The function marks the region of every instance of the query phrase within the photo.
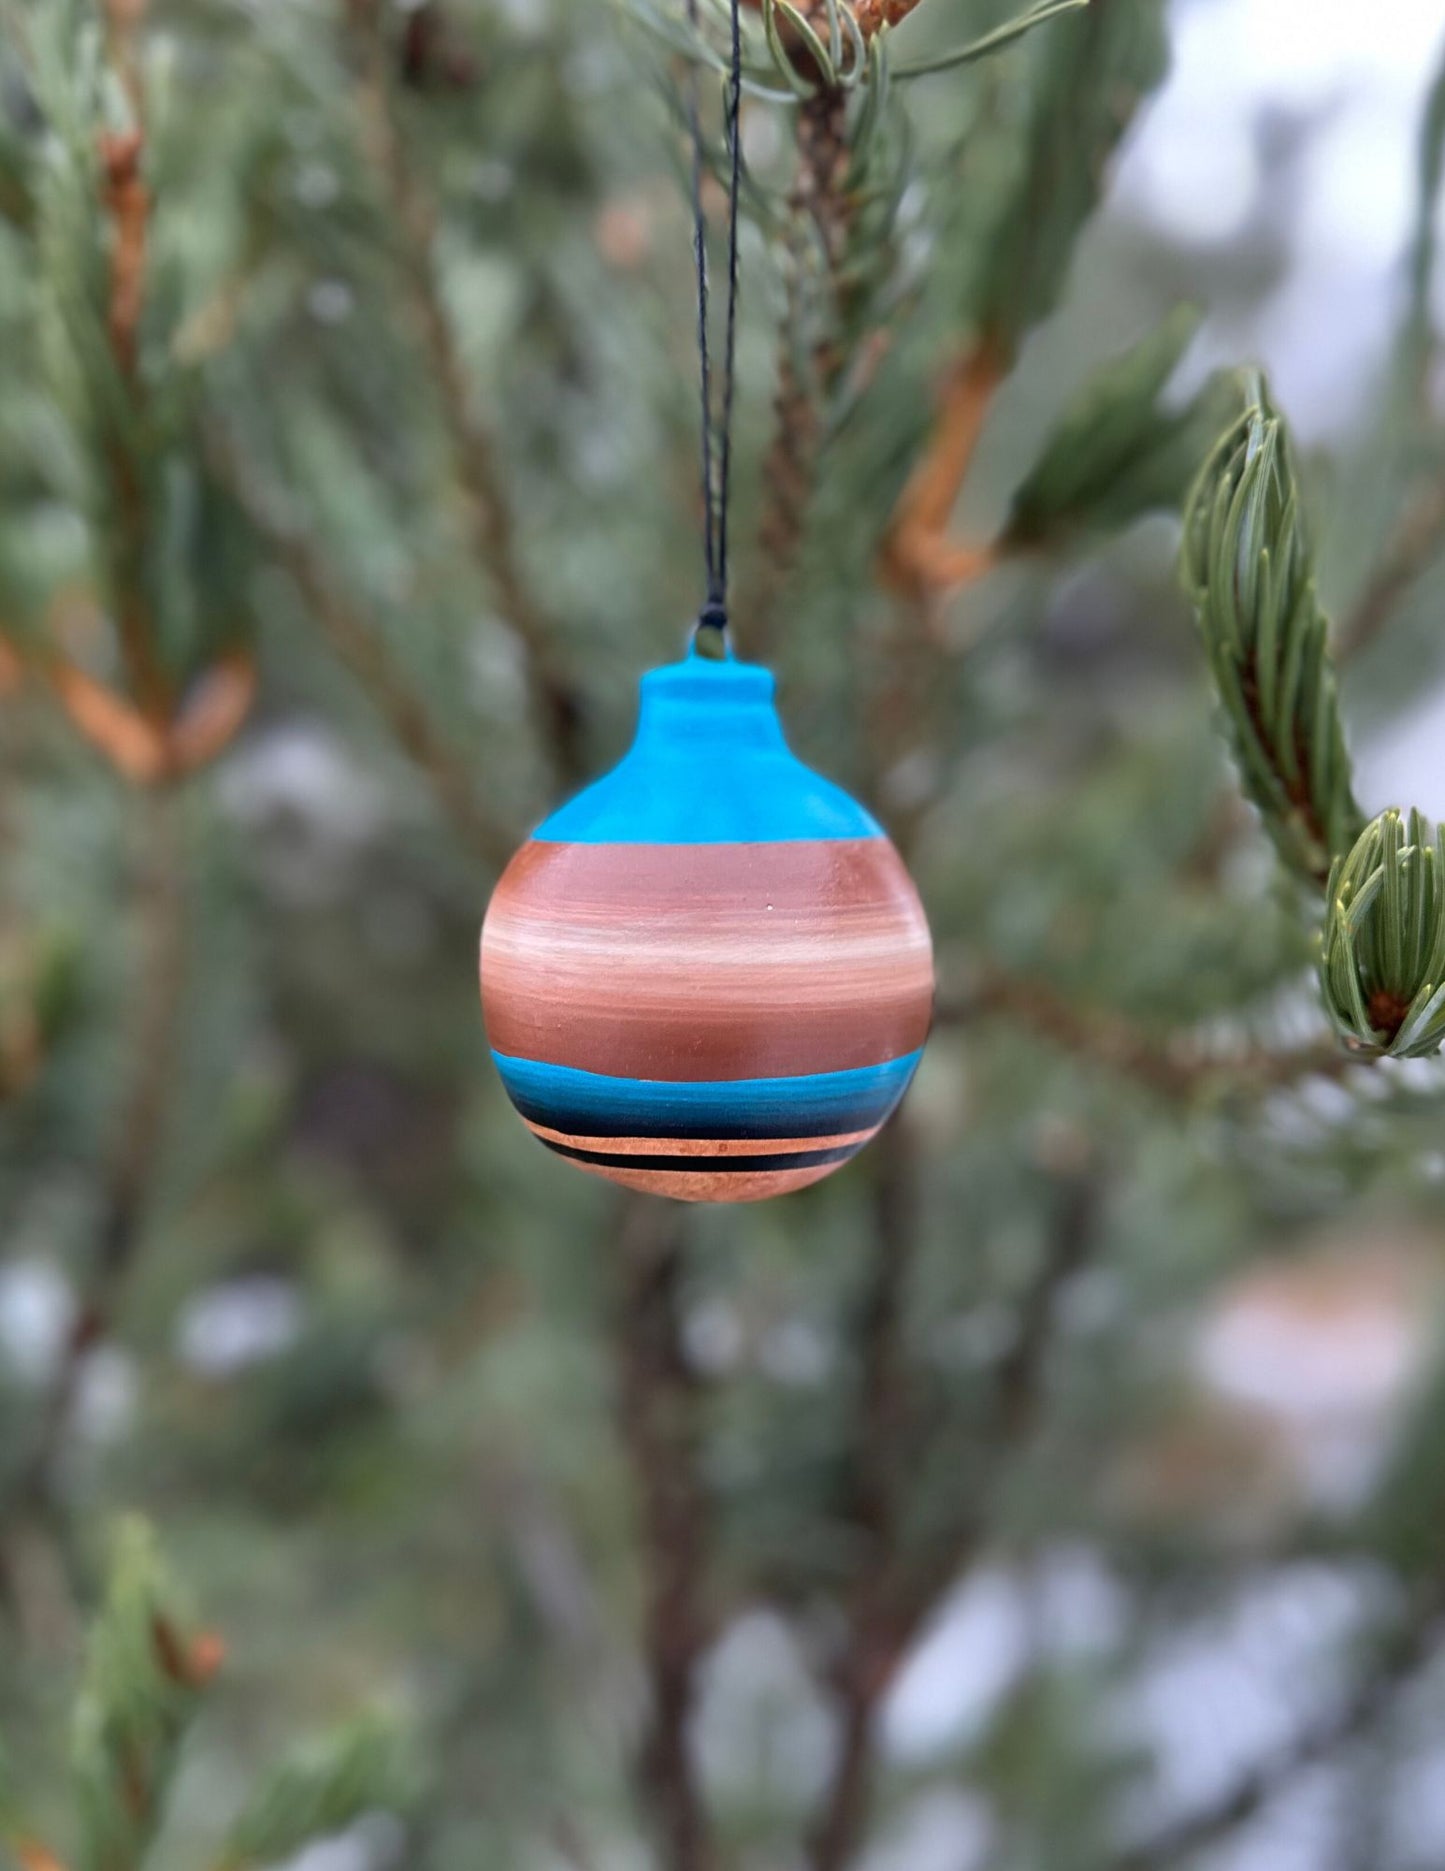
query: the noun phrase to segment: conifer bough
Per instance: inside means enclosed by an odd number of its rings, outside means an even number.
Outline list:
[[[1245,412],[1219,437],[1187,502],[1181,569],[1203,638],[1244,785],[1286,864],[1301,878],[1323,888],[1334,860],[1348,853],[1364,823],[1354,796],[1327,642],[1327,625],[1316,598],[1312,559],[1284,429],[1256,373],[1245,374]]]
[[[1436,1053],[1445,1039],[1445,832],[1412,809],[1406,818],[1394,807],[1370,822],[1348,855],[1337,858],[1331,872],[1320,966],[1321,988],[1327,1010],[1340,1034],[1353,1045],[1399,1057],[1422,1057]]]

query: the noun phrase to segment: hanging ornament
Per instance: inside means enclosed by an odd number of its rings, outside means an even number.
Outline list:
[[[736,300],[741,54],[738,0],[732,0],[732,62],[725,120],[730,156],[726,362],[714,488],[701,135],[693,93],[693,193],[702,391],[702,478],[707,596],[687,658],[644,676],[637,739],[619,766],[549,817],[507,866],[489,905],[481,941],[482,1002],[488,1037],[507,1093],[542,1142],[585,1169],[632,1187],[691,1201],[748,1201],[801,1188],[829,1174],[873,1137],[906,1091],[928,1034],[933,996],[932,950],[924,912],[898,853],[866,810],[791,754],[775,709],[771,673],[734,660],[726,643],[727,521]]]

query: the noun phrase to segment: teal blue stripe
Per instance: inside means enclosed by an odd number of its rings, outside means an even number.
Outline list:
[[[882,1122],[903,1095],[921,1057],[921,1050],[867,1067],[829,1073],[705,1082],[668,1082],[617,1077],[492,1053],[513,1104],[530,1120],[577,1137],[642,1136],[665,1138],[776,1139],[828,1135],[865,1129]]]
[[[773,702],[773,677],[765,669],[731,661],[715,662],[692,654],[682,662],[651,671],[643,679],[639,728],[632,748],[617,767],[553,813],[536,831],[536,839],[557,843],[694,845],[881,838],[881,829],[869,813],[838,786],[809,769],[789,751]]]
[[[748,766],[745,783],[737,783],[721,762],[711,768],[687,748],[669,748],[641,761],[634,758],[552,813],[533,835],[538,841],[560,843],[694,845],[847,840],[882,837],[881,828],[866,810],[841,789],[808,770],[789,755],[758,757]]]

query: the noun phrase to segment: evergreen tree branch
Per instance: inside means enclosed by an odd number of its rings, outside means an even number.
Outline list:
[[[913,1642],[940,1602],[975,1562],[988,1536],[1002,1484],[1018,1454],[1037,1433],[1060,1293],[1098,1244],[1099,1181],[1087,1157],[1058,1168],[1056,1214],[1036,1277],[1020,1303],[1012,1346],[995,1375],[992,1403],[977,1437],[988,1453],[987,1481],[969,1493],[957,1522],[931,1538],[923,1554],[909,1554],[902,1539],[902,1480],[907,1474],[910,1424],[902,1352],[902,1292],[919,1234],[919,1180],[904,1143],[880,1178],[875,1220],[891,1251],[875,1263],[874,1284],[864,1318],[865,1417],[860,1436],[861,1507],[871,1540],[850,1612],[849,1642],[835,1680],[842,1718],[840,1747],[808,1857],[810,1871],[844,1871],[866,1842],[875,1766],[877,1712]]]
[[[857,206],[849,186],[848,91],[843,85],[816,81],[795,112],[795,174],[787,200],[786,303],[775,366],[774,435],[763,463],[764,511],[759,534],[760,568],[742,612],[759,654],[765,654],[773,629],[775,608],[796,565],[802,547],[822,446],[825,403],[841,379],[848,359],[829,318],[813,341],[807,341],[811,295],[820,289],[824,299],[837,299]],[[821,23],[826,15],[825,0],[804,0],[804,17]],[[810,278],[809,262],[816,251],[824,275],[820,285]]]
[[[932,1539],[917,1560],[901,1557],[889,1589],[894,1651],[900,1661],[943,1599],[979,1558],[994,1524],[1000,1493],[1020,1456],[1035,1442],[1045,1420],[1045,1390],[1063,1291],[1101,1246],[1102,1180],[1083,1137],[1065,1159],[1048,1167],[1055,1198],[1052,1218],[1038,1267],[1017,1308],[1014,1337],[993,1379],[991,1402],[976,1437],[988,1456],[983,1484],[970,1494],[956,1523]]]
[[[899,1532],[903,1447],[909,1414],[904,1309],[908,1283],[920,1241],[920,1186],[915,1142],[906,1107],[896,1114],[874,1145],[873,1250],[858,1332],[861,1383],[858,1426],[852,1454],[850,1519],[864,1543],[859,1571],[850,1599],[846,1644],[831,1678],[840,1718],[838,1752],[809,1846],[809,1871],[842,1871],[864,1840],[870,1811],[878,1706],[899,1659],[887,1601],[888,1577]]]
[[[880,582],[907,601],[921,617],[942,597],[970,583],[992,568],[996,548],[958,546],[948,539],[951,516],[966,479],[997,390],[1007,370],[1005,355],[993,341],[984,339],[961,354],[946,375],[933,431],[894,509],[879,551]]]
[[[131,688],[144,714],[158,722],[169,712],[171,689],[155,645],[145,579],[145,542],[149,525],[143,481],[130,438],[111,423],[105,451],[112,484],[114,523],[110,529],[112,588],[117,633]],[[106,326],[123,396],[136,422],[145,391],[138,377],[138,327],[143,306],[150,200],[141,172],[146,140],[139,121],[129,131],[103,134],[100,140],[104,204],[112,222],[109,299]],[[108,9],[114,42],[128,72],[133,71],[133,35],[143,10],[113,3]],[[133,78],[128,87],[139,110],[139,89]]]
[[[1252,372],[1246,379],[1246,410],[1222,435],[1201,472],[1186,509],[1181,565],[1221,702],[1223,719],[1245,786],[1284,862],[1302,879],[1319,887],[1327,882],[1331,861],[1349,851],[1364,822],[1353,792],[1324,620],[1315,595],[1312,558],[1283,424],[1268,403],[1262,381]]]
[[[586,777],[585,706],[581,691],[559,659],[562,632],[534,597],[521,565],[515,516],[493,438],[475,412],[474,399],[438,280],[434,252],[437,229],[436,207],[410,162],[395,105],[391,57],[383,29],[381,0],[346,0],[361,71],[359,102],[363,120],[363,144],[391,209],[415,323],[434,386],[437,409],[447,431],[466,504],[467,532],[494,589],[499,609],[521,647],[535,721],[561,777],[571,783]]]
[[[854,11],[857,24],[865,37],[871,37],[885,28],[897,27],[922,4],[922,0],[856,0]]]
[[[1320,984],[1325,1005],[1339,1033],[1349,1045],[1399,1058],[1433,1056],[1445,1040],[1445,830],[1432,827],[1416,810],[1405,817],[1395,808],[1372,820],[1348,854],[1336,859],[1330,875],[1320,962]]]
[[[1182,1105],[1204,1097],[1262,1097],[1315,1077],[1337,1079],[1375,1062],[1377,1052],[1344,1049],[1333,1039],[1325,1038],[1283,1048],[1258,1043],[1228,1050],[1190,1034],[1163,1038],[1110,1011],[1089,1008],[1034,978],[1023,978],[991,965],[973,970],[973,983],[961,992],[943,991],[935,1010],[935,1025],[945,1029],[989,1018],[1016,1022],[1060,1049],[1136,1081],[1150,1092]]]
[[[515,829],[495,820],[481,806],[470,770],[436,725],[431,712],[390,654],[380,629],[351,596],[340,592],[315,545],[280,517],[226,438],[214,430],[206,440],[211,469],[236,501],[268,556],[287,573],[335,654],[359,684],[397,742],[429,784],[441,808],[464,845],[490,868],[500,870],[509,859],[517,843]]]
[[[1403,599],[1445,548],[1445,470],[1427,480],[1404,511],[1374,570],[1340,630],[1335,651],[1337,661],[1344,662],[1370,647],[1389,624]]]
[[[1445,48],[1442,54],[1425,101],[1417,154],[1417,192],[1415,222],[1407,257],[1408,297],[1401,344],[1405,393],[1415,400],[1425,396],[1431,361],[1437,345],[1431,302],[1437,259],[1436,213],[1445,176]]]
[[[1252,1770],[1214,1804],[1163,1826],[1147,1838],[1115,1855],[1109,1871],[1168,1871],[1213,1846],[1260,1813],[1310,1769],[1317,1767],[1365,1737],[1434,1659],[1445,1634],[1445,1606],[1438,1583],[1420,1599],[1412,1615],[1380,1642],[1378,1653],[1337,1707],[1305,1726],[1287,1746]]]
[[[118,1532],[106,1604],[89,1640],[85,1679],[76,1713],[72,1757],[76,1813],[80,1834],[76,1871],[139,1871],[160,1827],[181,1744],[202,1693],[219,1668],[223,1651],[214,1636],[190,1633],[178,1618],[148,1528],[136,1521],[124,1523]]]
[[[402,1752],[394,1726],[381,1718],[361,1718],[298,1749],[263,1781],[229,1831],[217,1871],[249,1871],[249,1867],[279,1864],[324,1837],[339,1832],[366,1814],[380,1810],[396,1811],[410,1804],[416,1791],[415,1773]]]
[[[142,840],[140,891],[137,907],[137,966],[135,988],[129,1000],[130,1028],[126,1052],[128,1078],[117,1130],[104,1168],[95,1246],[58,1370],[46,1398],[34,1447],[22,1467],[16,1493],[17,1502],[45,1515],[55,1510],[56,1473],[88,1353],[113,1330],[115,1312],[142,1246],[148,1195],[163,1139],[170,1085],[180,1033],[184,980],[185,912],[176,800],[165,790],[137,794]]]
[[[690,1750],[698,1664],[713,1631],[705,1597],[709,1528],[708,1502],[697,1462],[699,1388],[681,1340],[680,1290],[684,1272],[684,1226],[679,1205],[631,1196],[621,1204],[618,1246],[622,1283],[619,1323],[620,1421],[639,1502],[645,1601],[643,1616],[651,1707],[638,1765],[639,1790],[668,1871],[707,1871],[716,1862],[711,1830]]]

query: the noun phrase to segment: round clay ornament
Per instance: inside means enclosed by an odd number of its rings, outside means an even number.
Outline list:
[[[766,669],[693,654],[644,677],[637,739],[619,766],[550,816],[514,857],[495,889],[481,935],[481,980],[485,1028],[507,1093],[528,1126],[550,1148],[587,1170],[637,1189],[691,1201],[749,1201],[801,1188],[824,1177],[861,1149],[893,1111],[916,1069],[930,1024],[934,983],[930,935],[918,895],[893,845],[860,804],[799,761],[786,745]]]

